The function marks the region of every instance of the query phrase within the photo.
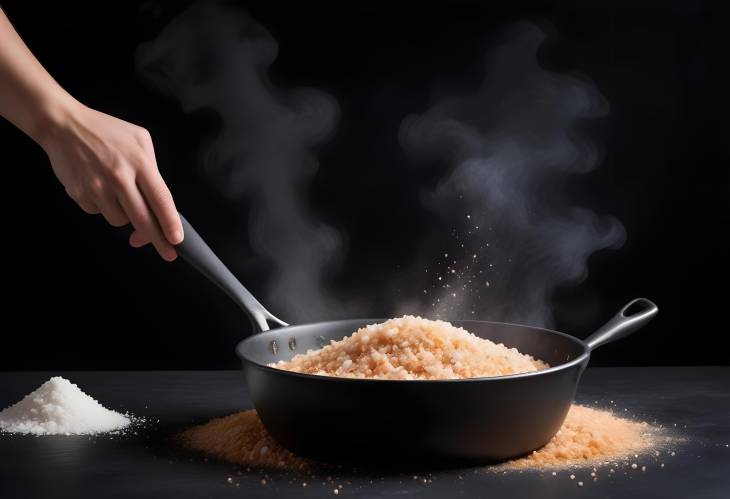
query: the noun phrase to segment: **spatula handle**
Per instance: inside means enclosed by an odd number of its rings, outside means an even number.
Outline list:
[[[180,256],[222,290],[248,314],[252,321],[254,328],[259,332],[269,330],[268,320],[285,327],[287,324],[276,317],[264,308],[262,304],[245,288],[208,246],[203,239],[186,219],[180,214],[184,232],[184,241],[175,247]]]

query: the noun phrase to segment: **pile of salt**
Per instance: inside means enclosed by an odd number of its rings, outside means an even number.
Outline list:
[[[119,430],[129,425],[131,421],[129,417],[106,408],[67,379],[60,377],[52,377],[36,390],[25,396],[22,400],[0,412],[0,430],[7,432],[39,435],[78,434],[95,434]]]

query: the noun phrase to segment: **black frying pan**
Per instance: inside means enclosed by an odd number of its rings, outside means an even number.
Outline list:
[[[556,331],[513,324],[468,320],[451,322],[476,335],[517,349],[547,362],[553,367],[541,371],[497,377],[451,380],[391,380],[351,379],[301,374],[268,367],[269,363],[288,359],[296,354],[320,348],[332,340],[339,340],[365,325],[380,322],[385,319],[355,319],[290,326],[270,314],[226,268],[187,221],[183,220],[185,239],[178,249],[181,256],[223,290],[248,313],[256,330],[261,332],[239,342],[236,351],[242,361],[245,378],[253,403],[266,428],[278,442],[297,454],[323,461],[375,464],[389,462],[496,462],[526,454],[546,444],[560,428],[573,401],[577,386],[593,349],[632,333],[650,321],[658,311],[655,304],[643,297],[633,300],[596,332],[584,341]],[[270,331],[268,321],[278,324],[281,328]]]

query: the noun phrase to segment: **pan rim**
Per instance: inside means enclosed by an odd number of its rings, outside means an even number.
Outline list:
[[[580,339],[565,333],[550,329],[514,323],[465,319],[463,320],[457,319],[448,322],[472,322],[491,325],[515,327],[532,329],[557,335],[572,341],[582,348],[582,353],[572,360],[542,370],[520,373],[485,377],[432,380],[423,379],[405,380],[367,378],[350,378],[302,373],[276,368],[253,360],[244,355],[242,351],[246,343],[262,335],[273,335],[285,330],[302,326],[324,325],[337,323],[369,321],[383,322],[388,319],[356,318],[352,319],[335,320],[285,326],[277,329],[256,333],[240,341],[236,347],[236,354],[242,361],[267,371],[285,375],[327,382],[335,381],[344,382],[366,383],[370,382],[408,384],[431,384],[475,382],[489,382],[504,381],[535,377],[563,371],[588,361],[591,353],[586,343]]]

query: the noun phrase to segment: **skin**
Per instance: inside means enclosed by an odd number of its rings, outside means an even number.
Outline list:
[[[164,260],[173,261],[177,255],[174,246],[183,241],[183,229],[171,194],[158,170],[152,140],[148,131],[141,127],[87,107],[68,94],[46,71],[23,42],[0,8],[0,114],[29,136],[42,147],[48,156],[54,173],[69,195],[87,214],[101,214],[112,226],[119,227],[132,224],[135,230],[130,237],[130,244],[136,248],[151,243]]]

